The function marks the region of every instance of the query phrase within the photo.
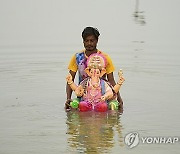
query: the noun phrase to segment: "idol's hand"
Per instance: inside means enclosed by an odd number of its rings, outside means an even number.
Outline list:
[[[126,79],[122,76],[120,76],[118,83],[120,85],[122,85],[125,80]]]
[[[125,80],[124,76],[123,78],[123,72],[121,68],[118,73],[119,79],[118,84],[121,85],[122,85]]]
[[[69,73],[66,78],[66,81],[69,83],[73,82],[72,81],[72,75]]]
[[[121,76],[123,76],[123,72],[121,68],[118,72],[119,79]]]
[[[83,96],[84,92],[84,90],[82,86],[83,85],[81,85],[77,87],[75,91],[75,94],[79,97]]]
[[[106,99],[106,97],[105,96],[101,96],[101,101],[105,101]]]

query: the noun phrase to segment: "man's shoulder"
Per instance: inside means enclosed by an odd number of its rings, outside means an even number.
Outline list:
[[[98,50],[98,53],[102,54],[107,60],[112,59],[110,57],[106,52]]]
[[[84,50],[79,50],[81,51],[78,51],[74,54],[83,54],[84,52]]]

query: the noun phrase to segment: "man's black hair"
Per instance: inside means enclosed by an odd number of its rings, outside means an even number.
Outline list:
[[[98,38],[100,34],[97,28],[91,27],[87,27],[83,30],[82,35],[83,40],[85,40],[88,36],[93,35],[94,35],[97,40],[98,40]]]

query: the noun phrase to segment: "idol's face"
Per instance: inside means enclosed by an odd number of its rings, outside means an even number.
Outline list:
[[[100,75],[100,71],[101,70],[92,68],[90,71],[90,77],[95,77],[99,78],[101,74]]]

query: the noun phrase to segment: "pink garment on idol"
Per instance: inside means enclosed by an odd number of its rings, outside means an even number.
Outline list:
[[[96,88],[92,86],[91,81],[92,80],[89,80],[87,86],[87,88],[86,95],[83,97],[84,101],[81,101],[79,104],[79,110],[83,112],[85,111],[89,111],[94,110],[99,112],[103,112],[107,111],[108,107],[106,102],[104,100],[102,103],[101,98],[102,94],[101,90],[100,81],[99,82],[99,86],[96,87]]]
[[[98,84],[100,85],[96,88],[95,89],[91,83],[91,79],[88,83],[87,89],[86,93],[85,100],[95,105],[97,103],[101,100],[102,93],[101,91],[101,87],[100,80]]]
[[[93,109],[98,112],[106,112],[108,108],[107,103],[105,102],[100,102],[94,105],[86,101],[81,101],[79,104],[79,109],[81,112],[92,111]]]

